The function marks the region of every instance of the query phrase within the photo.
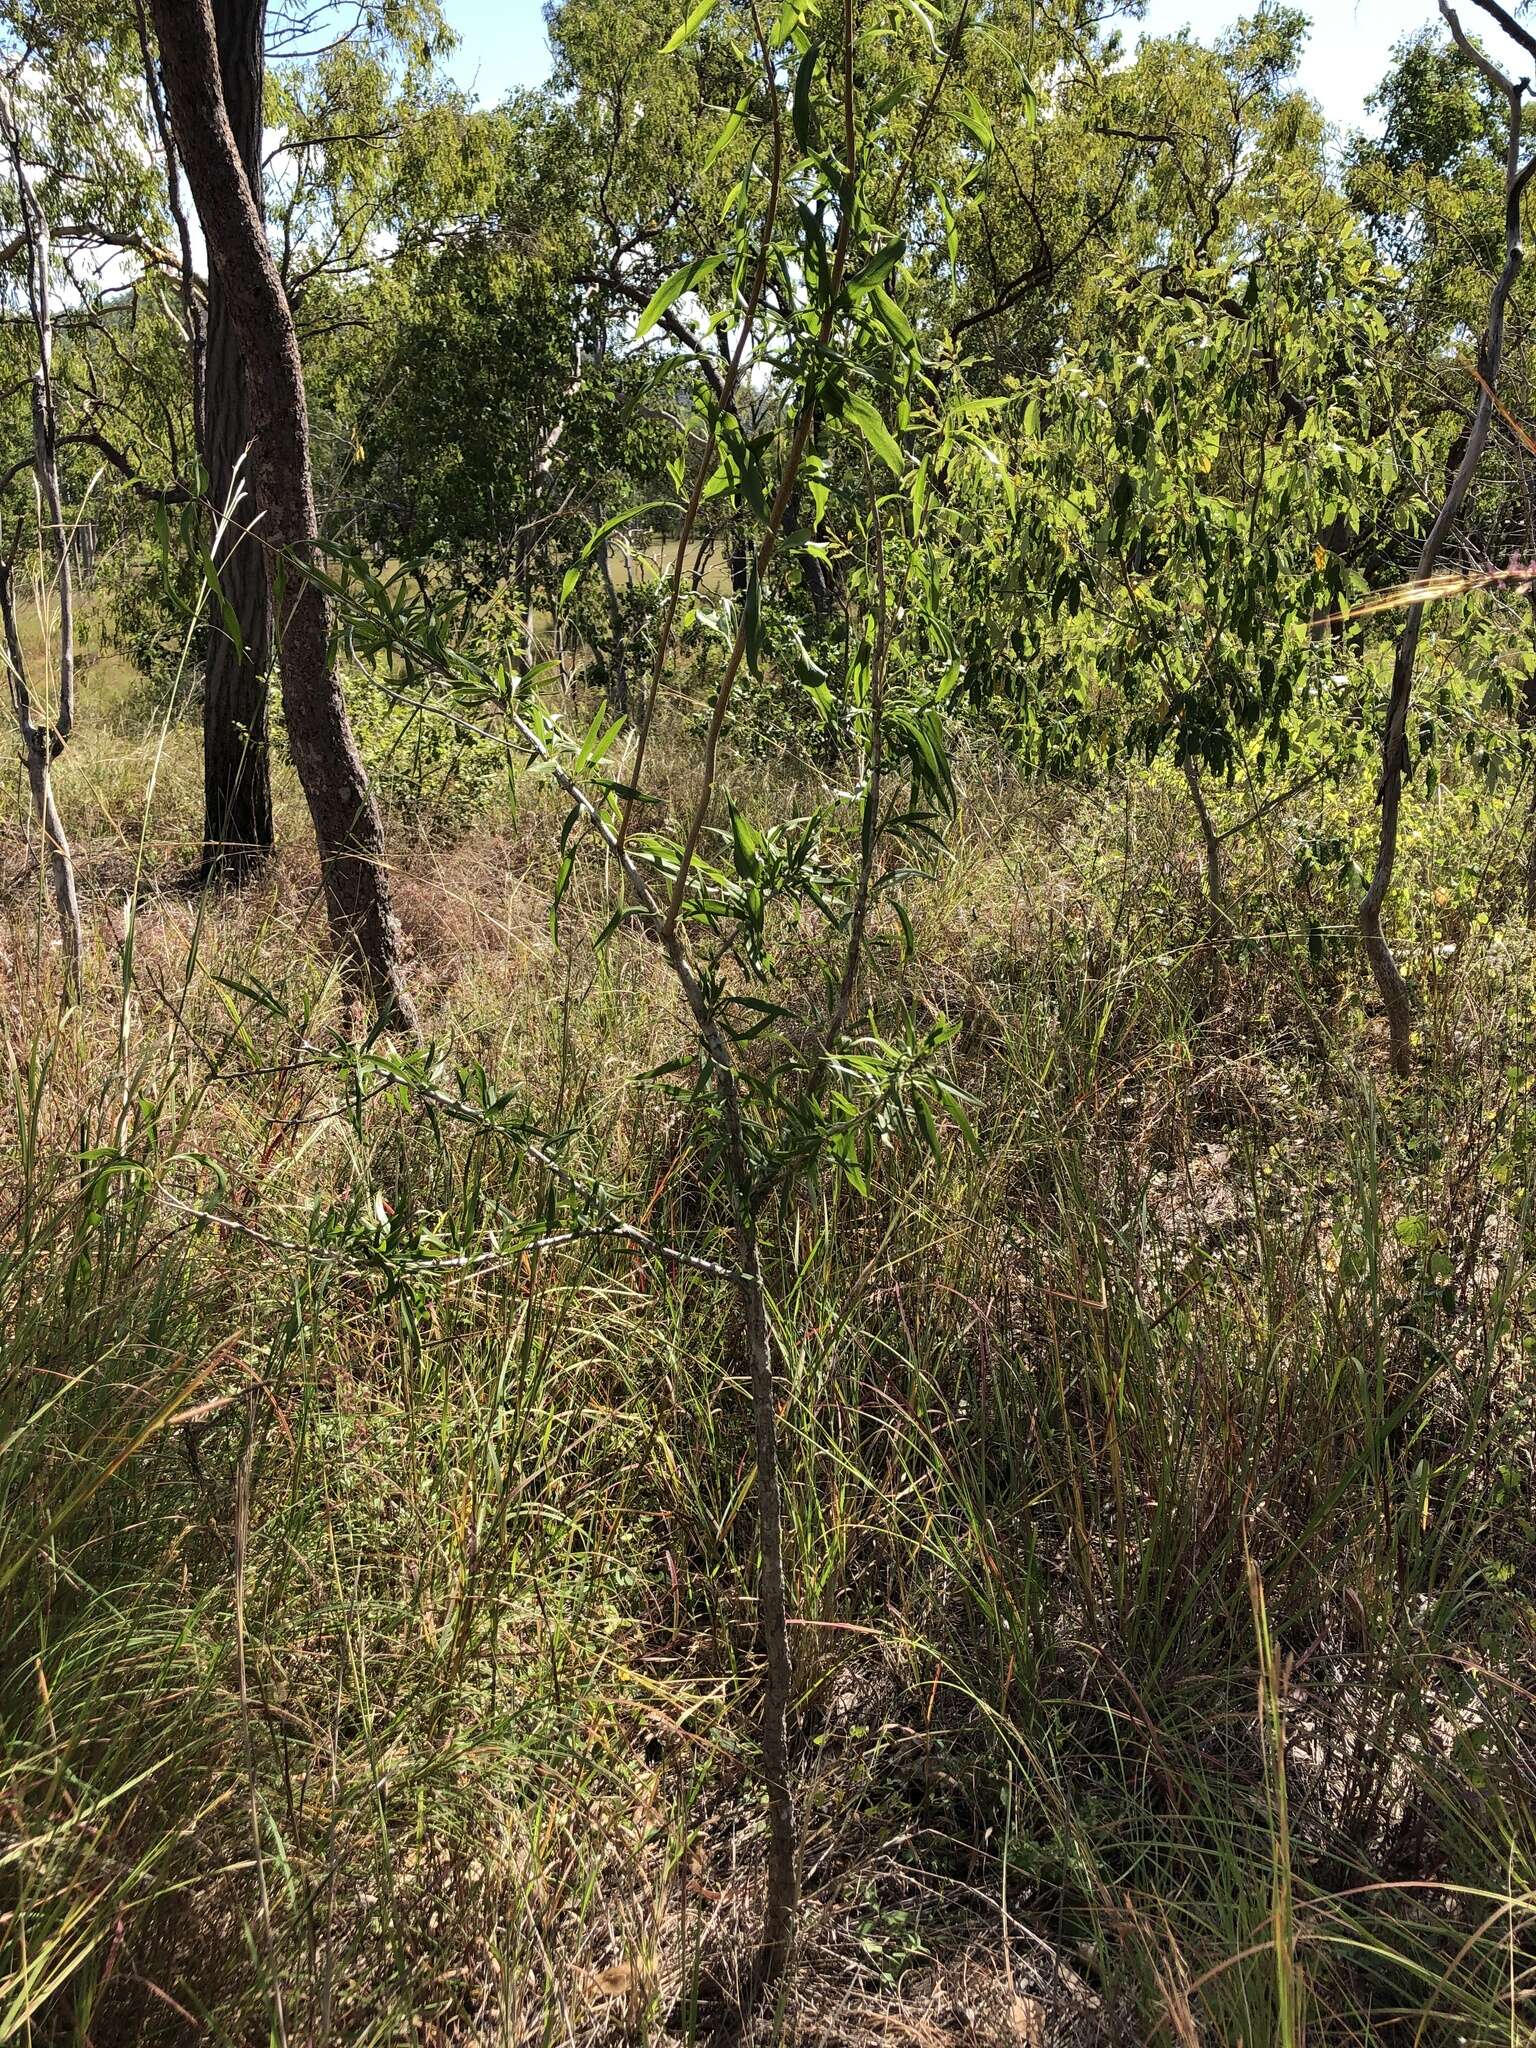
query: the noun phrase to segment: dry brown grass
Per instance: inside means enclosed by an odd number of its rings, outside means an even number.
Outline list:
[[[1171,780],[1141,776],[1111,790],[1034,790],[976,756],[949,858],[911,889],[916,961],[882,927],[868,995],[879,1014],[949,1015],[984,1144],[939,1166],[893,1145],[867,1203],[822,1188],[774,1221],[773,1276],[785,1356],[807,1907],[781,2038],[812,2044],[1271,2040],[1278,1966],[1266,1944],[1278,1843],[1265,1788],[1247,1559],[1258,1565],[1288,1674],[1299,1969],[1330,2044],[1518,2040],[1536,1978],[1536,1733],[1530,1710],[1536,1247],[1529,1208],[1531,969],[1502,814],[1480,815],[1487,895],[1427,905],[1420,957],[1457,938],[1456,972],[1432,982],[1420,1083],[1378,1095],[1348,944],[1309,957],[1306,924],[1343,924],[1348,896],[1242,856],[1243,934],[1210,944],[1194,837]],[[195,900],[168,886],[194,850],[196,736],[117,738],[91,681],[59,790],[79,851],[88,936],[85,1000],[60,1023],[49,930],[27,885],[0,904],[0,1026],[10,1080],[0,1250],[3,1710],[0,2016],[43,2042],[266,2038],[279,1978],[292,2040],[547,2043],[723,2040],[750,1944],[761,1850],[750,1733],[757,1680],[748,1436],[730,1318],[712,1288],[595,1248],[417,1284],[358,1248],[374,1204],[424,1236],[537,1210],[544,1191],[513,1143],[440,1124],[408,1090],[358,1106],[298,802],[279,778],[280,857],[240,896]],[[638,1083],[687,1042],[660,961],[643,943],[590,944],[613,900],[600,867],[580,871],[555,942],[546,920],[558,806],[529,784],[452,835],[397,832],[397,895],[442,1076],[479,1064],[673,1243],[708,1234],[713,1193],[690,1148],[686,1109]],[[767,816],[805,807],[811,769],[735,759],[732,792]],[[233,1663],[236,1474],[253,1458],[240,1688]],[[675,716],[652,760],[674,803],[691,779],[687,724]],[[785,934],[786,975],[814,974],[817,938]],[[5,872],[22,864],[22,811],[3,815]],[[270,1942],[254,1905],[258,1851],[274,1903]],[[149,762],[158,790],[138,851]]]

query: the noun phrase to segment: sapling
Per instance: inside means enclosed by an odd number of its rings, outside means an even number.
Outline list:
[[[31,381],[31,463],[36,483],[40,549],[44,562],[53,555],[52,593],[57,632],[57,706],[51,720],[33,700],[16,612],[14,589],[15,546],[0,561],[0,603],[10,695],[63,950],[65,998],[79,994],[82,960],[82,931],[71,849],[57,807],[52,781],[52,766],[73,734],[75,714],[75,628],[71,538],[64,511],[60,481],[53,362],[49,226],[28,166],[11,81],[0,82],[0,133],[8,153],[20,210],[27,262],[27,299],[37,358]]]
[[[862,22],[847,0],[830,35],[836,66],[823,83],[813,6],[793,0],[770,30],[753,23],[765,136],[718,273],[733,281],[716,319],[735,329],[729,363],[758,365],[780,427],[746,441],[727,429],[718,384],[704,383],[704,464],[682,519],[643,734],[676,636],[719,654],[698,775],[674,832],[622,750],[624,720],[572,730],[533,673],[449,631],[403,569],[384,579],[362,567],[334,588],[344,641],[364,661],[389,660],[408,690],[486,731],[496,719],[569,802],[551,913],[556,931],[583,846],[615,877],[620,898],[599,943],[633,929],[653,944],[680,998],[690,1049],[664,1072],[639,1079],[684,1103],[692,1150],[715,1180],[729,1256],[712,1264],[735,1295],[734,1331],[749,1393],[758,1516],[758,1618],[763,1654],[760,1736],[768,1819],[764,1904],[752,1984],[759,1994],[782,1978],[792,1955],[801,1882],[793,1779],[797,1708],[780,1413],[792,1399],[777,1336],[775,1220],[823,1175],[865,1192],[879,1156],[902,1142],[942,1154],[945,1127],[969,1133],[963,1098],[948,1075],[948,1025],[903,1015],[878,1022],[860,1009],[865,965],[876,943],[914,943],[898,893],[914,862],[931,853],[955,804],[944,722],[962,668],[941,600],[943,560],[961,543],[949,483],[969,464],[994,464],[951,367],[933,369],[905,310],[911,265],[885,209],[911,205],[911,173],[875,194],[864,170],[891,107],[861,104],[857,67],[890,24],[878,11]],[[770,675],[801,690],[808,712],[835,730],[841,772],[804,817],[755,821],[731,796],[727,733],[738,679]],[[785,600],[799,557],[836,556],[844,617],[835,675],[811,666]],[[734,530],[755,533],[744,589],[718,601],[685,590],[699,505],[719,497]],[[611,1240],[620,1197],[580,1195],[573,1175],[555,1182],[571,1213]],[[783,956],[819,931],[824,996],[808,1006]],[[815,506],[814,526],[785,530],[798,482]],[[952,67],[934,63],[931,95],[942,95]],[[982,158],[950,185],[951,205]]]

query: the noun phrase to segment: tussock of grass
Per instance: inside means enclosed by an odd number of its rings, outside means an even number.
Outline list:
[[[1515,910],[1518,810],[1444,786],[1409,860],[1464,850],[1444,902],[1419,898],[1425,1058],[1411,1089],[1383,1084],[1342,884],[1294,868],[1304,834],[1361,825],[1295,804],[1232,842],[1240,931],[1214,945],[1199,894],[1198,841],[1172,778],[1139,776],[1109,793],[1034,790],[973,761],[953,860],[912,895],[918,966],[887,949],[870,1001],[949,1014],[983,1144],[934,1161],[892,1149],[866,1201],[829,1194],[773,1219],[773,1289],[791,1393],[785,1418],[807,1909],[786,2031],[816,2041],[1512,2042],[1536,2024],[1536,1561],[1530,950]],[[759,1863],[748,1401],[714,1284],[594,1243],[411,1289],[334,1252],[323,1219],[356,1203],[471,1225],[488,1203],[537,1214],[539,1175],[506,1141],[382,1094],[360,1107],[327,1047],[340,1026],[292,798],[275,871],[229,903],[147,895],[124,942],[143,765],[97,734],[60,767],[91,928],[86,1001],[58,1019],[46,931],[26,886],[6,899],[0,1265],[0,2039],[434,2042],[712,2039],[745,1963]],[[403,836],[398,896],[437,1041],[567,1127],[663,1241],[687,1244],[710,1209],[683,1131],[629,1085],[684,1043],[657,961],[623,939],[594,956],[606,881],[585,874],[551,940],[549,800],[534,790],[456,839]],[[169,816],[188,818],[195,753],[173,726],[161,762]],[[796,793],[771,765],[741,763],[789,811]],[[152,824],[152,871],[175,872],[180,852]]]

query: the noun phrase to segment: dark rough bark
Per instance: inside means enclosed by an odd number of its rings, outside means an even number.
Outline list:
[[[237,327],[217,264],[210,265],[204,362],[204,459],[216,535],[213,552],[222,594],[238,625],[238,640],[227,629],[222,606],[215,607],[204,681],[204,875],[209,880],[238,881],[269,853],[274,843],[268,737],[268,685],[272,647],[272,613],[266,554],[249,533],[252,482],[245,465],[251,432],[244,357]],[[260,210],[265,0],[212,0],[224,107],[253,201]]]
[[[318,540],[303,373],[292,318],[225,110],[211,0],[152,0],[169,109],[187,179],[245,358],[252,439],[252,498],[266,546],[285,575],[276,613],[282,698],[290,748],[316,832],[330,928],[344,963],[366,985],[381,1014],[411,1029],[416,1021],[401,971],[399,927],[394,917],[382,829],[331,660],[329,607],[321,589],[303,573],[315,558]]]

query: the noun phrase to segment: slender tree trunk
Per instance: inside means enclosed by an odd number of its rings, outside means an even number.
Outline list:
[[[1523,889],[1525,915],[1528,921],[1536,921],[1536,786],[1528,802],[1525,835]],[[1524,678],[1517,719],[1526,741],[1528,766],[1536,766],[1536,675]],[[1532,592],[1528,599],[1532,617],[1536,621],[1536,592]]]
[[[70,534],[64,513],[58,465],[58,429],[53,386],[49,224],[31,180],[14,103],[8,90],[0,88],[0,125],[11,158],[27,249],[29,310],[37,345],[37,366],[32,377],[31,408],[34,463],[40,503],[40,546],[45,563],[50,552],[48,534],[56,557],[54,588],[58,633],[58,700],[55,720],[34,716],[15,612],[11,562],[0,563],[0,607],[11,696],[64,952],[66,999],[77,997],[81,989],[82,932],[71,850],[53,797],[51,766],[72,735],[75,715],[74,605]]]
[[[71,849],[53,796],[51,766],[62,741],[56,743],[56,732],[34,718],[15,612],[11,564],[0,562],[0,606],[13,710],[17,723],[34,815],[37,820],[64,958],[64,983],[66,999],[77,997],[81,986],[82,930]]]
[[[183,198],[180,167],[173,134],[166,111],[144,0],[135,0],[135,21],[145,78],[146,94],[156,135],[165,159],[167,200],[177,233],[180,270],[178,285],[187,344],[195,448],[200,461],[206,446],[205,406],[206,326],[203,308],[199,303],[191,227]]]
[[[1420,583],[1433,575],[1448,536],[1474,478],[1489,433],[1502,354],[1506,306],[1524,256],[1521,238],[1521,200],[1536,163],[1536,153],[1522,166],[1520,159],[1523,83],[1510,82],[1466,39],[1448,0],[1441,0],[1441,10],[1459,47],[1508,99],[1508,130],[1505,173],[1505,261],[1490,298],[1488,317],[1479,350],[1480,394],[1465,444],[1441,505],[1422,546],[1414,577]],[[1376,865],[1360,911],[1363,941],[1388,1019],[1393,1069],[1401,1076],[1409,1073],[1413,998],[1383,928],[1382,909],[1393,879],[1407,752],[1407,727],[1423,614],[1422,604],[1410,607],[1397,647],[1382,746],[1382,765],[1378,791],[1381,819]]]
[[[55,585],[59,647],[58,710],[53,730],[52,752],[57,753],[73,734],[75,709],[75,662],[73,573],[70,535],[63,508],[57,458],[57,429],[51,372],[51,334],[46,310],[37,321],[42,339],[41,362],[32,379],[32,417],[36,473],[38,478],[44,526],[51,534],[56,556]],[[41,241],[39,294],[44,301],[48,290],[46,242]]]
[[[271,852],[274,842],[268,732],[268,686],[272,649],[272,615],[267,556],[258,538],[249,532],[254,500],[246,460],[252,433],[244,349],[217,263],[210,265],[205,363],[203,460],[215,530],[213,554],[221,592],[237,630],[231,633],[223,606],[215,607],[204,677],[204,875],[209,881],[238,883]],[[212,0],[224,107],[253,203],[261,214],[265,0]]]
[[[759,1605],[765,1660],[761,1731],[762,1759],[769,1818],[768,1869],[759,1949],[754,1974],[761,1985],[771,1985],[783,1975],[791,1956],[799,1899],[798,1835],[790,1777],[789,1707],[793,1696],[793,1674],[789,1643],[777,1398],[767,1300],[754,1219],[748,1215],[738,1230],[738,1250],[742,1265],[748,1375],[752,1394],[761,1558]],[[721,1083],[734,1091],[737,1084],[733,1074]]]
[[[320,586],[305,574],[316,561],[318,538],[302,367],[291,314],[225,109],[211,0],[152,0],[171,120],[204,233],[244,355],[253,440],[253,504],[284,579],[277,612],[283,706],[291,751],[315,828],[330,926],[343,961],[367,986],[382,1017],[414,1029],[415,1015],[404,981],[381,824],[331,661],[329,607]]]
[[[1196,814],[1203,841],[1209,931],[1213,938],[1220,935],[1230,922],[1227,912],[1227,897],[1222,849],[1205,797],[1198,764],[1187,755],[1182,763],[1182,771]]]
[[[631,693],[629,685],[625,625],[622,608],[612,570],[610,545],[606,536],[600,544],[599,563],[609,621],[611,648],[604,665],[604,695],[609,710],[615,718],[629,719],[632,711]]]

